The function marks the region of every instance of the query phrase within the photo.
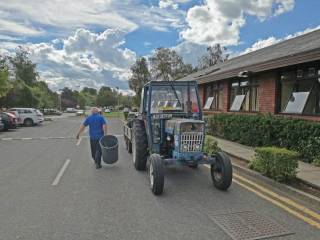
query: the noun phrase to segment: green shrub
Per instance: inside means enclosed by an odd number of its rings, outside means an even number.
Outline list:
[[[318,167],[320,167],[320,157],[318,157],[313,160],[313,164]]]
[[[249,167],[275,180],[280,182],[284,182],[290,180],[296,176],[298,165],[298,153],[294,151],[288,150],[284,148],[270,147],[262,147],[255,150],[255,158],[250,162]]]
[[[207,155],[212,155],[220,151],[221,150],[218,146],[218,144],[216,140],[214,139],[215,138],[209,135],[206,135],[203,149],[205,153],[209,154]]]
[[[320,144],[320,123],[283,117],[268,115],[263,115],[259,114],[255,115],[220,114],[207,116],[208,132],[211,135],[217,136],[243,144],[257,147],[264,146],[275,146],[285,148],[299,152],[303,160],[310,162],[319,154]]]

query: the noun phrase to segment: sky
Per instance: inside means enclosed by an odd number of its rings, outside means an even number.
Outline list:
[[[320,0],[120,0],[9,0],[0,0],[0,55],[11,55],[17,46],[22,46],[28,49],[31,58],[37,65],[41,80],[46,81],[51,89],[56,90],[66,87],[79,90],[85,86],[98,88],[102,86],[119,87],[123,93],[130,93],[128,82],[130,75],[130,67],[139,56],[150,56],[157,47],[166,47],[174,49],[187,62],[196,66],[198,60],[205,52],[207,47],[219,43],[226,47],[231,56],[235,56],[259,49],[295,36],[320,28],[320,19],[319,14]]]

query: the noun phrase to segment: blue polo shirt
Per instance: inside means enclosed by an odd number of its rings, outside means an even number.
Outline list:
[[[99,114],[100,113],[95,113],[86,118],[86,119],[83,123],[84,126],[89,126],[89,133],[90,139],[95,140],[97,140],[104,136],[103,125],[107,123],[104,117]]]

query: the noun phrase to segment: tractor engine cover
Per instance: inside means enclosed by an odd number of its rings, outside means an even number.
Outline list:
[[[205,132],[205,125],[204,121],[191,119],[174,118],[174,119],[167,120],[165,125],[166,127],[166,133],[174,137],[174,146],[175,144],[174,153],[191,153],[202,152],[203,145]]]

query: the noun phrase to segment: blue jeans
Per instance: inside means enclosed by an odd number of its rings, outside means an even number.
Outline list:
[[[101,149],[99,142],[99,140],[94,139],[90,139],[91,153],[92,157],[95,162],[95,164],[100,166],[101,164],[101,158],[102,154]]]

